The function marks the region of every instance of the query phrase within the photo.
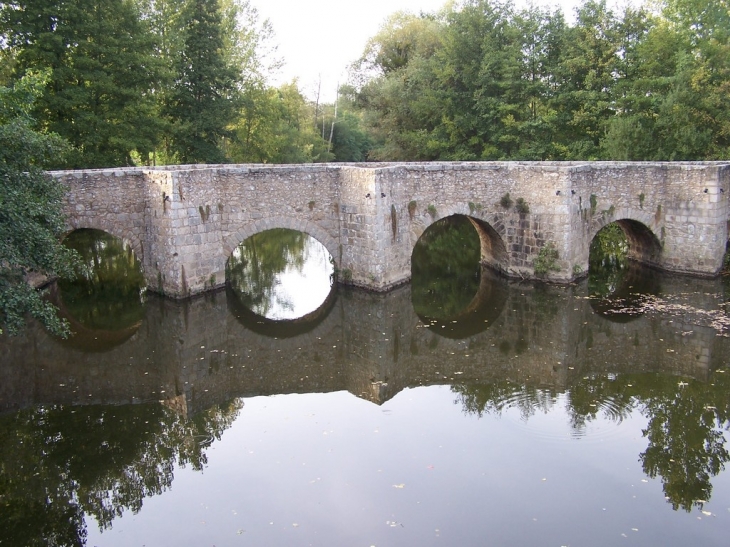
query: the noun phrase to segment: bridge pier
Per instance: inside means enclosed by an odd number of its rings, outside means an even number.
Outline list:
[[[534,162],[476,162],[464,163],[377,164],[272,166],[264,165],[204,165],[53,172],[69,189],[66,208],[69,229],[97,228],[128,241],[142,262],[149,289],[180,299],[224,285],[226,263],[233,249],[249,236],[271,228],[288,228],[306,232],[320,241],[331,253],[340,281],[382,292],[411,279],[411,252],[418,239],[434,221],[456,214],[468,216],[481,236],[483,262],[509,276],[567,283],[587,272],[590,243],[600,229],[614,221],[627,230],[635,258],[663,269],[709,277],[719,273],[728,237],[730,182],[730,163]],[[548,262],[547,272],[534,271],[539,261]],[[557,255],[548,256],[547,249],[556,249]]]

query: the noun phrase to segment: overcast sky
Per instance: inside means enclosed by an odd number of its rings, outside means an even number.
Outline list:
[[[446,0],[251,0],[251,4],[257,8],[262,18],[268,18],[272,23],[276,36],[279,56],[284,59],[285,65],[278,77],[271,83],[278,84],[298,78],[301,90],[307,95],[313,97],[320,74],[322,81],[322,91],[325,100],[333,100],[337,84],[346,82],[346,67],[360,56],[368,39],[376,33],[389,15],[400,10],[416,13],[437,11],[444,6]],[[568,16],[580,0],[535,0],[536,5],[561,5]]]

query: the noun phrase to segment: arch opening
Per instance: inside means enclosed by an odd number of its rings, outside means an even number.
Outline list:
[[[121,343],[132,335],[140,325],[145,315],[146,295],[146,283],[140,261],[130,243],[101,230],[84,228],[75,230],[64,236],[63,245],[78,252],[84,267],[73,280],[58,279],[52,291],[52,297],[64,318],[69,321],[73,335],[69,339],[69,343],[87,350],[102,351]]]
[[[411,260],[411,296],[414,310],[424,323],[441,335],[457,338],[465,337],[487,328],[500,314],[505,301],[504,281],[483,268],[500,270],[506,256],[506,249],[496,230],[487,224],[463,215],[451,215],[432,224],[420,237],[413,250]]]
[[[256,233],[242,241],[231,253],[226,264],[226,284],[233,296],[255,316],[267,321],[299,321],[310,317],[327,304],[334,290],[334,259],[323,244],[308,233],[288,228],[275,228]]]
[[[645,295],[656,295],[661,291],[660,277],[653,267],[659,265],[661,253],[661,244],[652,231],[645,225],[635,220],[622,219],[607,225],[598,231],[590,243],[588,289],[592,296],[591,304],[595,312],[613,321],[625,322],[637,317],[636,306]]]
[[[617,264],[629,260],[651,266],[661,266],[662,244],[652,230],[641,222],[631,219],[619,219],[599,229],[592,238],[590,248],[589,265],[590,269],[609,266],[609,262]],[[611,254],[613,258],[605,259]]]

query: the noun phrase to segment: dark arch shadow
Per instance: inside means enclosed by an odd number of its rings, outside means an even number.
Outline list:
[[[591,240],[591,244],[601,231],[614,224],[620,227],[626,237],[628,244],[628,259],[655,267],[661,267],[662,243],[655,233],[645,224],[636,220],[625,218],[610,222],[600,227],[594,234]]]
[[[62,234],[61,239],[62,243],[70,236],[77,233],[86,231],[103,233],[120,241],[125,247],[129,248],[136,258],[143,275],[145,275],[143,260],[143,246],[137,237],[131,236],[128,234],[121,234],[116,231],[105,226],[89,225],[74,223],[74,227],[69,227],[67,231]]]
[[[103,353],[123,344],[135,334],[143,322],[143,318],[120,330],[89,328],[74,317],[60,297],[57,283],[53,283],[48,293],[48,298],[59,310],[59,316],[68,321],[72,335],[65,339],[59,338],[53,338],[59,345],[88,353]]]
[[[437,335],[452,339],[464,339],[486,331],[500,316],[506,304],[509,286],[505,279],[488,267],[482,267],[480,274],[480,281],[478,290],[467,306],[456,314],[446,317],[432,317],[417,313],[418,317],[424,324],[429,325],[429,330]]]
[[[499,278],[499,265],[506,255],[506,249],[495,229],[485,223],[463,215],[451,215],[431,225],[421,237],[414,248],[412,255],[411,299],[415,313],[433,331],[443,336],[460,339],[481,332],[490,326],[501,312],[507,297],[506,280]]]
[[[297,319],[273,320],[257,314],[241,302],[234,289],[226,285],[226,300],[228,309],[245,328],[258,334],[274,338],[289,338],[299,336],[308,333],[324,322],[334,307],[338,299],[338,290],[335,284],[324,302],[315,310]]]
[[[654,234],[645,224],[629,219],[621,219],[603,227],[602,230],[607,229],[613,224],[617,225],[624,234],[628,247],[625,258],[606,261],[591,254],[588,281],[588,289],[592,296],[590,303],[595,313],[613,322],[628,323],[644,314],[635,309],[644,295],[655,295],[661,293],[661,277],[657,268],[662,251],[661,244]],[[600,252],[591,244],[591,253]],[[599,237],[601,230],[593,238]]]
[[[107,232],[95,229],[81,228],[66,234],[63,241],[66,245],[79,253],[83,262],[89,269],[87,277],[79,273],[75,280],[58,280],[50,287],[49,300],[59,308],[61,317],[68,321],[72,334],[67,339],[58,341],[63,345],[87,352],[102,352],[107,351],[125,342],[137,331],[145,316],[145,302],[143,294],[145,289],[144,276],[140,262],[129,243]]]

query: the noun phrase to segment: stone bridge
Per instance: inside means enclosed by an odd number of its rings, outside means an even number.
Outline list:
[[[98,228],[129,242],[142,262],[149,289],[171,296],[184,297],[224,285],[226,261],[235,247],[251,235],[273,228],[289,228],[307,233],[322,243],[332,256],[342,281],[381,292],[409,280],[411,273],[411,253],[418,239],[433,222],[455,214],[469,216],[480,235],[483,263],[511,277],[535,278],[535,261],[546,246],[554,246],[559,256],[545,278],[566,283],[587,273],[590,243],[600,229],[615,221],[627,232],[632,258],[663,269],[703,276],[714,276],[719,272],[726,246],[730,213],[730,162],[675,163],[585,162],[477,162],[469,163],[299,165],[295,166],[239,165],[185,166],[54,172],[69,188],[66,211],[70,229]]]

